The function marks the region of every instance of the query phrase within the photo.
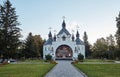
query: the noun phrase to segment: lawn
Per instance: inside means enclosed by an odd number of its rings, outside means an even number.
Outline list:
[[[0,66],[0,77],[44,77],[45,74],[53,68],[55,64],[51,64],[47,63],[49,64],[10,64],[2,66]]]
[[[89,77],[120,77],[120,64],[75,64],[75,66],[81,70]]]

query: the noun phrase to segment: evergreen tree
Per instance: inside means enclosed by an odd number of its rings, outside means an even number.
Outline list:
[[[88,37],[86,32],[84,32],[83,41],[84,39],[85,49],[85,54],[86,58],[90,56],[91,54],[90,45],[88,41]]]
[[[25,42],[25,50],[24,54],[25,52],[25,57],[28,58],[34,57],[35,53],[35,50],[33,45],[33,41],[34,41],[32,33],[30,32]]]
[[[117,25],[116,23],[117,27],[116,38],[118,47],[120,50],[120,12],[117,18],[116,16]]]
[[[17,22],[18,18],[18,15],[17,17],[15,9],[16,8],[12,7],[12,5],[9,0],[5,0],[7,1],[2,5],[0,5],[0,50],[4,52],[4,58],[8,58],[13,57],[14,52],[17,51],[20,41],[19,42],[20,35],[21,37],[20,30],[21,30],[18,26],[20,25],[18,21]]]

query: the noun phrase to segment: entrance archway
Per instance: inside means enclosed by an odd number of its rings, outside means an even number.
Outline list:
[[[71,48],[67,45],[62,45],[58,47],[56,51],[56,59],[72,59],[73,53]]]

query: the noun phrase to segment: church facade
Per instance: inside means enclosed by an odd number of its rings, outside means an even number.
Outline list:
[[[84,59],[85,57],[85,46],[83,42],[84,41],[81,41],[79,32],[77,30],[76,32],[76,36],[75,38],[74,34],[70,34],[68,30],[66,29],[66,25],[65,20],[63,20],[62,27],[62,28],[57,35],[55,33],[53,37],[51,31],[50,31],[48,35],[48,40],[44,43],[43,50],[43,57],[45,60],[45,55],[46,55],[50,54],[54,60],[57,59],[69,59],[76,60],[78,58],[78,54],[81,53],[83,56],[84,54]]]

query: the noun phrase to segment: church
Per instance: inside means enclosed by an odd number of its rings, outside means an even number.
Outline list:
[[[57,35],[55,33],[53,37],[51,31],[50,31],[48,35],[48,40],[44,43],[43,50],[43,59],[45,59],[45,55],[51,54],[49,55],[51,55],[53,60],[64,59],[68,59],[77,60],[79,52],[80,53],[83,55],[84,55],[84,59],[85,57],[85,46],[83,42],[84,41],[81,41],[79,32],[77,29],[76,33],[76,37],[75,38],[74,34],[70,34],[68,30],[66,29],[66,25],[65,20],[63,20],[62,27],[63,28],[59,31]]]

